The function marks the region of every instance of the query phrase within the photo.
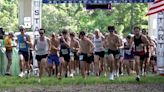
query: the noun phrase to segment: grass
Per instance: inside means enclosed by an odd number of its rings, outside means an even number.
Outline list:
[[[60,85],[58,86],[75,85],[86,85],[103,84],[143,84],[147,83],[151,84],[155,83],[160,84],[164,84],[164,77],[155,75],[150,75],[143,77],[142,77],[140,82],[138,82],[135,80],[135,76],[133,75],[131,76],[122,76],[117,79],[113,81],[108,80],[108,77],[105,77],[101,76],[100,78],[92,77],[93,76],[88,77],[85,79],[84,79],[79,76],[77,76],[73,78],[64,78],[61,80],[56,79],[58,78],[52,77],[43,77],[40,83],[38,83],[38,78],[34,77],[31,77],[27,79],[23,78],[20,78],[16,76],[9,77],[5,76],[0,76],[0,88],[13,88],[23,86],[55,86]]]

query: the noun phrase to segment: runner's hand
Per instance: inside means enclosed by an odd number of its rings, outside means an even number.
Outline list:
[[[88,54],[88,56],[91,56],[93,54]]]

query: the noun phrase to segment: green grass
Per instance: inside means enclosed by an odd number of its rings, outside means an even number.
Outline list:
[[[58,80],[57,78],[53,77],[43,77],[40,84],[39,82],[38,84],[38,78],[34,77],[31,77],[27,79],[23,78],[15,77],[17,76],[8,77],[4,76],[0,76],[0,88],[13,88],[23,86],[54,86],[58,85],[62,86],[71,85],[86,85],[103,84],[141,84],[148,83],[152,84],[153,83],[162,84],[160,83],[164,84],[164,77],[155,75],[150,75],[143,77],[142,77],[140,82],[138,82],[135,80],[135,76],[134,75],[132,76],[122,76],[117,79],[113,81],[108,80],[108,77],[102,77],[98,78],[94,77],[88,77],[85,79],[84,79],[79,76],[72,78],[62,78],[62,80]]]

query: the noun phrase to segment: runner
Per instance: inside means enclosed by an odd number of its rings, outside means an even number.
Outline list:
[[[107,32],[105,35],[105,40],[103,41],[104,51],[104,75],[106,78],[107,74],[108,70],[109,72],[108,67],[109,64],[108,59],[109,61],[108,56],[108,47],[106,43],[108,43],[108,40],[106,40],[108,36]]]
[[[109,57],[108,56],[109,60],[110,70],[110,74],[109,78],[110,80],[114,80],[114,73],[116,73],[116,78],[119,74],[119,61],[118,63],[119,59],[119,53],[120,55],[119,49],[120,45],[121,47],[121,42],[119,37],[115,32],[115,27],[113,26],[108,26],[108,31],[111,33],[107,36],[106,40],[108,40],[106,42],[108,43],[106,43],[108,47],[108,51]]]
[[[95,34],[93,42],[94,42],[94,68],[96,76],[100,76],[100,74],[103,70],[103,66],[104,52],[103,42],[104,38],[101,34],[99,30],[100,29],[95,29]]]
[[[12,54],[13,48],[12,43],[13,33],[10,32],[8,35],[8,36],[5,37],[4,43],[6,50],[6,56],[8,61],[5,75],[10,75],[12,74],[8,71],[10,71],[10,67],[12,63]]]
[[[92,51],[92,52],[88,58],[90,62],[91,63],[87,64],[86,69],[86,73],[89,77],[90,73],[92,75],[94,75],[94,47]],[[92,44],[93,43],[94,35],[91,33],[87,35],[87,37],[90,41],[91,39]]]
[[[149,65],[150,61],[151,54],[150,51],[151,53],[150,45],[145,46],[146,49],[145,50],[145,59],[143,63],[144,70],[141,66],[142,72],[141,70],[143,76],[144,75],[145,75],[147,71],[148,71],[150,67],[149,68],[150,64]],[[150,44],[151,43],[152,43],[151,39],[148,35],[148,31],[147,33],[146,29],[142,29],[142,34],[146,36]]]
[[[24,77],[26,74],[26,78],[28,73],[29,67],[29,51],[31,44],[32,46],[30,36],[25,34],[26,29],[25,28],[25,27],[21,25],[19,28],[20,33],[21,32],[20,36],[19,34],[17,39],[18,39],[19,54],[20,62],[21,73],[19,75],[20,77]]]
[[[60,39],[60,60],[62,64],[62,66],[61,66],[63,71],[61,72],[64,72],[66,78],[67,76],[68,78],[68,73],[69,75],[68,70],[70,59],[70,40],[68,30],[64,29],[62,32],[62,35]]]
[[[124,44],[124,63],[126,66],[127,74],[130,75],[130,70],[132,69],[133,65],[133,58],[134,60],[133,49],[134,49],[133,46],[134,46],[133,43],[132,38],[129,34],[126,38],[126,42]]]
[[[123,71],[124,67],[123,65],[124,53],[124,49],[123,51],[124,45],[124,38],[122,37],[120,37],[121,46],[119,48],[120,55],[119,58],[119,63],[118,61],[119,65],[118,67],[119,67],[119,74],[115,73],[115,76],[120,76],[118,75],[120,74],[121,75],[123,75]]]
[[[41,79],[43,72],[44,69],[47,70],[46,67],[47,69],[47,62],[46,64],[48,54],[49,52],[50,46],[50,42],[48,38],[49,37],[44,36],[45,32],[45,29],[40,29],[39,31],[40,37],[35,39],[34,44],[34,49],[36,52],[36,59],[38,62],[39,74],[39,78],[38,82],[42,81],[41,80]]]
[[[150,61],[149,66],[150,68],[148,69],[152,70],[152,73],[156,73],[156,49],[157,47],[154,39],[151,39],[150,52]]]
[[[83,31],[82,30],[79,34],[81,40],[80,41],[80,52],[79,50],[80,54],[79,58],[80,62],[80,68],[82,76],[84,79],[86,76],[86,70],[87,72],[90,70],[86,69],[87,67],[91,62],[89,58],[91,55],[93,51],[93,47],[94,47],[91,41],[92,40],[89,40],[86,36],[85,32]]]
[[[52,32],[50,43],[51,41],[51,48],[50,53],[48,57],[48,68],[49,66],[48,72],[50,77],[52,74],[53,66],[55,65],[56,74],[55,74],[59,80],[60,78],[61,80],[61,73],[60,64],[58,52],[60,51],[60,44],[59,40],[54,32],[53,34]]]
[[[75,69],[77,69],[78,72],[80,70],[78,69],[79,67],[78,68],[79,62],[78,63],[79,59],[78,61],[79,57],[78,57],[77,53],[79,49],[79,42],[77,39],[76,41],[75,34],[76,33],[72,32],[70,34],[71,41],[70,45],[71,53],[70,52],[71,59],[71,63],[70,64],[71,68],[71,72],[70,76],[73,77],[75,73]]]
[[[140,81],[140,71],[141,73],[140,69],[142,66],[143,61],[144,63],[145,55],[145,48],[144,47],[150,44],[149,43],[149,42],[146,36],[144,34],[143,36],[139,27],[134,27],[134,32],[133,30],[134,35],[133,39],[135,47],[134,50],[134,55],[135,63],[136,75],[137,73],[136,80],[139,81]]]

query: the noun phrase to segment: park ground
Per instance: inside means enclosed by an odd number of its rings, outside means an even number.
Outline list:
[[[95,77],[91,76],[84,79],[79,76],[77,76],[73,78],[63,78],[60,80],[59,80],[54,77],[43,77],[40,83],[38,83],[38,78],[36,77],[31,77],[27,79],[14,76],[10,77],[12,76],[6,77],[8,76],[0,76],[0,92],[128,92],[164,92],[164,77],[162,76],[155,75],[149,74],[151,75],[144,76],[142,77],[140,82],[137,82],[134,75],[130,76],[124,75],[113,81],[108,80],[108,77],[101,76],[100,78]]]

